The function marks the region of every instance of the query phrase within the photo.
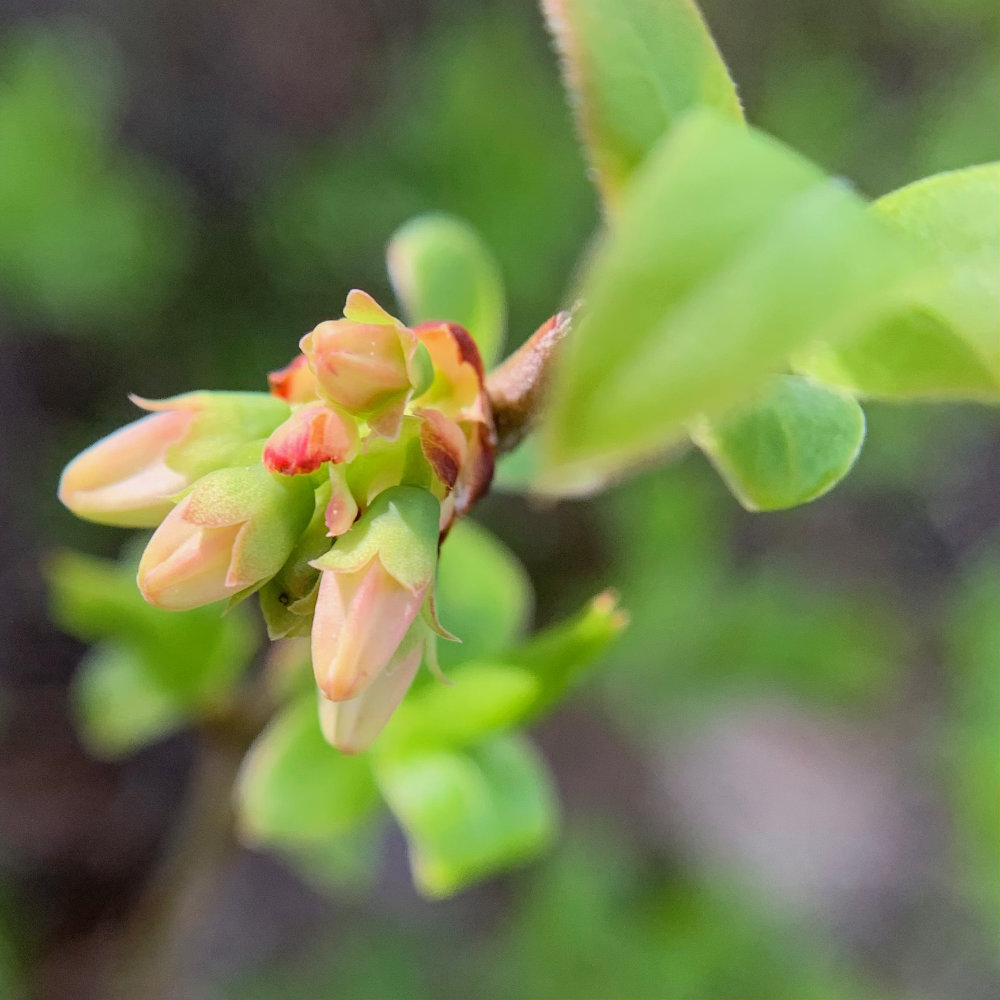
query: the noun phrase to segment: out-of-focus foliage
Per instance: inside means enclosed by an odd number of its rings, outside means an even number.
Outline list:
[[[971,398],[993,403],[1000,388],[1000,309],[997,276],[1000,271],[1000,179],[996,163],[949,173],[919,181],[880,199],[873,207],[876,213],[923,244],[935,263],[934,273],[921,277],[913,292],[914,307],[891,318],[839,350],[819,347],[817,360],[808,367],[817,375],[862,394],[890,398]]]
[[[691,459],[665,473],[624,486],[600,502],[620,541],[616,554],[616,574],[632,623],[617,645],[613,664],[599,679],[622,723],[639,730],[658,731],[666,719],[686,719],[736,698],[775,693],[843,707],[877,704],[893,681],[901,652],[899,624],[873,592],[852,593],[819,583],[812,585],[792,566],[774,562],[740,568],[733,564],[726,537],[733,528],[733,510],[723,490]]]
[[[223,617],[223,609],[217,605],[181,613],[167,612],[145,603],[135,584],[135,560],[128,556],[121,565],[79,554],[63,553],[51,559],[47,567],[52,599],[52,616],[62,629],[94,645],[76,675],[74,698],[79,725],[90,750],[100,756],[115,757],[127,754],[223,705],[254,653],[260,635],[244,609],[236,609]]]
[[[646,998],[764,996],[782,999],[872,995],[872,987],[845,968],[844,960],[810,934],[779,915],[766,913],[731,885],[693,885],[639,855],[625,832],[612,828],[584,830],[562,844],[550,861],[517,883],[512,907],[494,930],[448,966],[424,960],[434,941],[416,929],[394,928],[388,936],[367,920],[338,948],[336,959],[320,951],[298,958],[294,967],[274,968],[257,980],[240,982],[229,995],[253,1000],[302,992],[325,996],[433,996],[447,998],[578,996]]]
[[[263,199],[258,228],[261,248],[272,276],[291,292],[310,299],[336,275],[350,273],[352,283],[376,290],[383,280],[379,244],[412,216],[429,211],[449,211],[473,224],[499,259],[510,296],[511,337],[516,344],[553,310],[553,297],[593,224],[592,202],[550,53],[514,19],[480,15],[464,24],[462,19],[398,70],[400,83],[381,115],[371,124],[331,146],[292,157],[281,165]]]
[[[756,399],[716,422],[704,421],[694,432],[692,437],[707,455],[735,496],[747,510],[775,510],[802,504],[822,495],[845,476],[857,457],[864,439],[865,419],[860,406],[847,394],[795,376],[775,376]]]
[[[5,38],[0,56],[0,291],[7,306],[29,318],[51,322],[62,329],[126,334],[127,324],[149,318],[168,296],[188,253],[190,218],[178,185],[146,159],[115,146],[114,94],[106,85],[114,76],[114,51],[94,38],[26,31]]]
[[[606,205],[614,205],[636,168],[684,113],[698,107],[709,107],[731,120],[742,121],[742,112],[734,85],[696,4],[690,0],[620,0],[612,5],[600,0],[544,0],[542,5],[561,58],[565,85],[572,95],[580,131]]]
[[[505,293],[499,265],[477,232],[459,219],[440,214],[432,214],[414,218],[394,234],[387,249],[387,262],[394,289],[409,324],[434,321],[454,322],[464,327],[475,339],[485,368],[490,368],[499,360],[505,332]]]
[[[785,367],[789,353],[819,337],[836,341],[862,332],[919,272],[921,258],[869,214],[860,199],[792,152],[761,134],[700,111],[669,132],[639,170],[627,192],[622,209],[583,283],[586,306],[561,361],[541,434],[545,460],[540,486],[558,493],[590,489],[679,443],[687,425],[701,414],[716,415],[747,397],[768,375]]]
[[[995,931],[1000,873],[1000,843],[998,839],[998,818],[1000,814],[1000,784],[996,781],[1000,757],[997,735],[1000,727],[998,677],[995,660],[1000,641],[997,610],[1000,600],[996,569],[998,550],[995,543],[965,568],[952,602],[946,633],[950,692],[950,724],[945,728],[942,755],[950,765],[952,794],[958,822],[956,833],[957,858],[969,896],[979,905],[988,927]]]
[[[518,560],[485,530],[465,520],[457,524],[443,547],[434,606],[443,621],[464,640],[450,645],[446,685],[431,679],[427,670],[368,753],[358,757],[342,756],[324,741],[317,724],[316,694],[311,683],[298,684],[281,675],[272,688],[291,697],[253,745],[244,763],[237,790],[241,831],[247,842],[269,846],[285,854],[314,880],[313,866],[350,835],[360,840],[370,828],[381,795],[408,838],[413,875],[421,891],[432,897],[447,896],[490,874],[532,857],[552,841],[558,810],[546,766],[527,740],[514,730],[552,706],[572,682],[604,652],[626,623],[611,597],[602,594],[573,618],[521,639],[532,599],[530,584]],[[274,670],[311,674],[307,652],[303,649],[297,663],[272,658]]]
[[[313,949],[296,921],[317,908],[314,896],[296,897],[271,869],[228,909],[203,909],[209,948],[238,964],[260,953],[260,975],[233,988],[233,997],[559,995],[866,996],[927,991],[919,962],[945,934],[956,885],[948,850],[982,916],[984,952],[992,957],[996,932],[996,614],[991,570],[969,568],[953,595],[946,647],[935,601],[952,588],[951,554],[974,546],[994,506],[980,471],[992,468],[990,426],[972,407],[892,408],[872,404],[865,452],[843,492],[801,512],[749,522],[696,455],[601,498],[568,544],[551,525],[577,523],[578,510],[562,507],[534,533],[498,498],[486,514],[531,562],[545,619],[614,579],[633,618],[601,673],[541,739],[569,760],[587,771],[624,736],[635,754],[634,770],[655,770],[664,738],[764,692],[820,707],[834,718],[873,725],[903,755],[933,829],[947,828],[945,851],[917,858],[934,887],[923,897],[904,867],[887,913],[858,900],[864,961],[890,980],[876,985],[849,981],[852,956],[823,957],[840,933],[790,910],[787,923],[769,903],[689,867],[663,833],[626,814],[624,828],[577,842],[581,811],[599,808],[584,793],[571,798],[567,839],[550,861],[450,904],[421,907],[391,859],[373,884],[384,847],[377,816],[341,834],[279,847],[299,871],[338,900]],[[496,251],[507,277],[514,342],[552,310],[596,214],[548,48],[509,4],[483,19],[461,0],[390,69],[386,103],[360,107],[336,136],[275,150],[287,137],[247,143],[237,199],[255,224],[210,201],[194,220],[202,257],[173,310],[157,313],[163,281],[144,260],[177,242],[183,265],[183,216],[159,211],[134,266],[90,237],[87,199],[58,194],[39,208],[42,180],[64,183],[48,151],[76,141],[77,129],[60,130],[95,76],[71,58],[39,58],[30,75],[10,53],[35,47],[10,33],[0,88],[2,142],[26,122],[57,123],[33,144],[26,177],[7,169],[7,149],[0,153],[0,193],[16,189],[61,251],[28,269],[19,247],[0,267],[5,319],[25,317],[21,345],[30,353],[37,320],[71,337],[81,317],[135,350],[91,361],[101,378],[73,370],[75,409],[39,410],[49,446],[31,457],[50,473],[25,483],[20,537],[112,547],[117,540],[102,528],[75,528],[43,502],[62,460],[124,416],[124,388],[153,393],[197,382],[255,389],[254,371],[283,363],[308,322],[331,316],[350,285],[380,281],[385,238],[415,212],[448,210],[472,221]],[[919,177],[995,158],[998,139],[997,7],[994,0],[905,0],[836,4],[706,0],[702,6],[735,74],[751,121],[874,198]],[[113,883],[101,874],[102,841],[85,835],[86,863],[21,860],[19,843],[0,845],[1,875],[44,881],[30,908],[1,906],[0,952],[11,951],[15,997],[25,969],[90,966],[91,947],[77,937],[38,954],[8,929],[49,921],[49,900],[122,905],[120,861],[112,858]],[[82,131],[99,143],[104,180],[84,192],[113,187],[125,204],[157,203],[162,184],[130,180],[141,138],[117,135],[108,104]],[[315,718],[312,680],[300,653],[269,677],[290,708],[309,690],[301,719]],[[466,624],[441,596],[442,623],[466,637],[466,646],[441,644],[446,673],[454,676],[486,627]],[[280,949],[302,943],[280,966],[263,945],[262,910],[272,923],[293,925]],[[523,590],[515,570],[495,620],[524,621]],[[861,569],[845,569],[837,533],[850,533],[874,558]],[[905,711],[924,755],[893,731],[890,707],[908,696]],[[181,158],[204,169],[189,109],[169,121],[192,140]],[[947,957],[940,992],[961,993],[971,970]],[[504,645],[499,630],[475,655],[490,670]],[[27,384],[45,406],[54,388],[29,373]],[[141,718],[145,687],[115,724]],[[153,779],[134,810],[167,795]],[[448,692],[426,674],[414,697]],[[185,96],[201,98],[201,80],[185,75]],[[504,461],[502,471],[530,459],[527,446]],[[286,893],[277,907],[262,889],[274,882]],[[116,208],[111,219],[145,216],[138,208]],[[60,812],[47,798],[37,823]],[[196,98],[197,123],[215,122]],[[127,319],[148,306],[148,324]],[[933,679],[948,689],[942,710]],[[141,263],[145,277],[120,277]],[[800,938],[812,926],[822,943]]]

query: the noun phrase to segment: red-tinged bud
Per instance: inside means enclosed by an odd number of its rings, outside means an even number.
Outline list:
[[[434,368],[434,379],[429,388],[418,399],[419,406],[436,408],[454,419],[490,422],[488,401],[484,390],[484,372],[478,349],[471,335],[459,325],[448,323],[426,323],[414,328],[421,343],[429,352]]]
[[[322,322],[301,340],[300,346],[315,377],[320,395],[354,415],[364,417],[378,433],[391,438],[396,437],[407,404],[415,391],[422,392],[430,383],[432,374],[429,357],[413,332],[385,312],[368,295],[354,290],[349,297],[345,310],[346,319]]]
[[[308,359],[303,355],[298,355],[286,367],[267,374],[268,382],[271,394],[291,404],[311,402],[318,398],[316,378],[308,364]]]
[[[355,754],[367,749],[383,730],[410,687],[419,668],[424,654],[427,627],[418,619],[388,664],[362,692],[349,700],[332,701],[320,695],[320,721],[324,736],[331,745],[344,753]]]
[[[185,610],[239,595],[262,584],[281,569],[310,519],[314,506],[314,493],[307,479],[277,479],[261,465],[221,469],[200,479],[189,494],[174,507],[151,538],[139,563],[137,583],[147,602],[169,610]]]
[[[71,461],[64,471],[59,486],[59,499],[76,515],[89,520],[126,527],[154,527],[170,512],[176,495],[191,485],[197,478],[226,464],[230,457],[248,442],[267,435],[289,414],[286,404],[264,393],[195,392],[161,401],[147,401],[133,396],[134,403],[153,412],[102,439]]]
[[[311,565],[322,571],[312,632],[312,659],[317,682],[326,699],[337,701],[358,697],[388,666],[420,610],[432,586],[437,558],[439,503],[429,492],[413,487],[395,487],[380,494],[353,527],[337,541],[331,550]]]
[[[352,417],[320,401],[301,405],[286,421],[271,434],[264,447],[263,460],[269,470],[286,475],[311,474],[325,462],[339,463],[351,460],[357,454],[359,439],[356,422]]]

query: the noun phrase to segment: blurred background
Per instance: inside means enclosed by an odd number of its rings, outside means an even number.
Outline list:
[[[854,473],[830,496],[787,514],[745,515],[698,454],[588,501],[540,508],[514,495],[493,494],[476,515],[524,559],[536,587],[536,623],[550,622],[608,584],[618,587],[633,622],[589,682],[536,730],[565,806],[558,847],[536,864],[434,905],[415,895],[398,833],[375,845],[370,882],[328,891],[266,852],[232,851],[191,913],[172,996],[189,998],[380,997],[993,997],[997,986],[997,581],[1000,439],[992,413],[974,406],[869,407],[869,441]],[[420,210],[447,209],[476,224],[502,261],[510,295],[509,347],[554,311],[598,217],[539,15],[530,0],[146,0],[0,0],[0,998],[100,997],[103,965],[129,926],[148,876],[176,824],[192,759],[192,736],[178,733],[118,762],[101,761],[83,749],[72,721],[71,681],[86,648],[50,623],[41,566],[59,548],[115,556],[127,534],[78,522],[54,500],[60,467],[85,445],[134,416],[126,392],[162,397],[192,388],[252,389],[293,354],[300,333],[340,312],[346,290],[359,285],[391,304],[381,253],[392,230]],[[874,197],[928,173],[997,158],[997,12],[995,0],[705,0],[702,4],[752,119]]]

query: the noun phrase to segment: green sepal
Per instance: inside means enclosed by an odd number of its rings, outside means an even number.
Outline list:
[[[167,449],[165,462],[174,470],[195,479],[232,462],[234,454],[245,444],[269,436],[290,414],[290,408],[285,401],[268,393],[198,391],[155,402],[156,409],[189,408],[197,410],[188,433],[181,440]]]
[[[311,624],[311,610],[308,606],[319,579],[319,571],[311,564],[330,549],[334,541],[328,536],[325,515],[331,494],[331,485],[328,477],[314,492],[315,506],[311,520],[297,541],[291,554],[276,575],[259,588],[258,597],[270,639],[308,635]]]
[[[354,572],[365,566],[377,556],[387,572],[406,587],[415,590],[427,585],[433,578],[437,561],[440,504],[432,494],[425,490],[409,486],[397,486],[384,491],[378,495],[364,514],[337,542],[331,550],[312,563],[317,569]]]

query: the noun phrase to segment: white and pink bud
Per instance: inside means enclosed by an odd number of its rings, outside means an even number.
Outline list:
[[[229,458],[248,442],[267,435],[288,416],[288,406],[281,401],[265,393],[196,392],[160,401],[131,398],[150,414],[131,423],[95,443],[67,465],[60,480],[59,497],[63,504],[80,518],[125,527],[155,527],[170,511],[177,495],[204,474],[224,466]]]
[[[314,491],[306,479],[279,479],[259,465],[221,469],[200,479],[189,493],[173,508],[152,536],[139,563],[137,584],[147,602],[169,610],[185,610],[244,594],[263,584],[281,569],[310,520],[314,506]]]
[[[433,641],[433,633],[419,618],[413,625],[386,667],[356,696],[348,700],[332,701],[321,695],[319,712],[321,727],[327,742],[344,753],[354,754],[368,749],[386,726],[411,686],[425,655],[426,644]]]
[[[399,486],[382,492],[360,518],[325,555],[311,564],[321,572],[312,633],[312,657],[317,683],[324,696],[332,702],[357,698],[389,667],[432,589],[437,559],[440,505],[432,493],[415,487]]]

